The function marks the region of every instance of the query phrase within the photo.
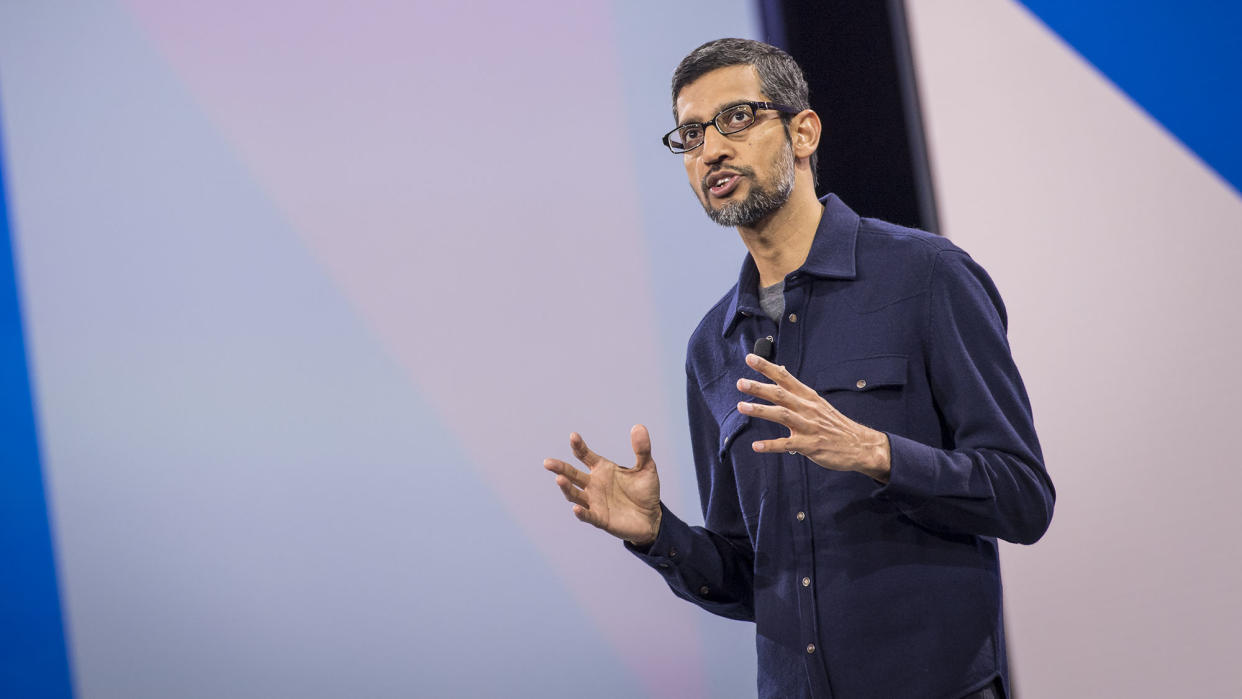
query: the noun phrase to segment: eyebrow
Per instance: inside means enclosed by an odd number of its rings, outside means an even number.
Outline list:
[[[718,106],[713,116],[713,120],[717,116],[724,111],[742,104],[753,102],[761,101],[763,100],[737,99]],[[677,129],[690,124],[707,124],[712,123],[710,120],[705,122],[689,121],[684,121],[677,124]]]

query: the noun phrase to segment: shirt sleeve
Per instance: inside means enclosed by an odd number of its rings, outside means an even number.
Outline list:
[[[893,501],[907,516],[926,527],[942,531],[995,537],[1016,543],[1032,544],[1045,534],[1052,516],[1056,493],[1045,468],[1026,391],[1011,355],[1006,335],[1005,310],[997,290],[985,271],[961,250],[940,251],[933,266],[928,299],[926,338],[927,370],[934,402],[949,449],[935,448],[890,432],[891,470],[889,483],[875,492],[876,497]]]
[[[694,379],[691,375],[687,381],[687,399],[691,438],[697,477],[706,527],[689,526],[662,504],[661,528],[650,546],[641,548],[625,543],[628,549],[662,575],[674,594],[720,616],[742,620],[754,621],[753,561],[754,553],[743,519],[731,470],[720,461],[718,424],[709,411]]]

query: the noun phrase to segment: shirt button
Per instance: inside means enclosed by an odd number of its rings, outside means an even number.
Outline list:
[[[670,564],[662,562],[658,564],[658,567],[662,569],[666,569],[670,568]]]
[[[804,577],[802,580],[802,584],[805,588],[809,586],[811,581],[809,577]]]
[[[813,654],[815,651],[815,645],[812,643],[807,645],[806,650],[808,654]]]
[[[866,380],[864,379],[859,379],[856,383],[856,387],[860,389],[865,388],[867,384]]]
[[[670,558],[674,558],[678,555],[677,551],[674,547],[670,547],[668,555]]]
[[[705,597],[709,594],[710,590],[708,586],[705,585],[700,587],[698,591],[700,595]]]
[[[796,313],[790,313],[788,317],[788,320],[792,323],[796,323],[797,321],[797,317]]]
[[[796,515],[796,520],[801,521],[805,520],[806,516],[804,511],[799,511]]]

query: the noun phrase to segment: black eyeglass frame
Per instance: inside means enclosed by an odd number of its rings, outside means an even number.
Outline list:
[[[753,126],[757,120],[753,120],[745,126],[737,130],[727,131],[720,126],[717,120],[729,112],[741,106],[750,106],[753,113],[762,110],[773,110],[789,115],[794,115],[803,111],[789,106],[771,102],[749,101],[740,101],[723,109],[708,122],[687,123],[676,126],[662,137],[662,143],[674,154],[683,154],[694,150],[700,147],[705,143],[705,139],[694,147],[682,150],[676,150],[670,141],[671,136],[684,128],[695,126],[705,129],[709,126],[715,126],[720,135],[728,135],[741,132]]]

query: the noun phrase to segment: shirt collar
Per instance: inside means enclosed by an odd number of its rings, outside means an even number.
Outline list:
[[[819,200],[825,205],[807,258],[802,266],[786,277],[786,281],[792,281],[802,275],[833,279],[853,280],[856,276],[855,251],[860,217],[835,195],[830,193]],[[752,258],[748,253],[743,262],[737,285],[725,315],[722,336],[728,336],[742,317],[761,313],[758,295],[759,274]]]

